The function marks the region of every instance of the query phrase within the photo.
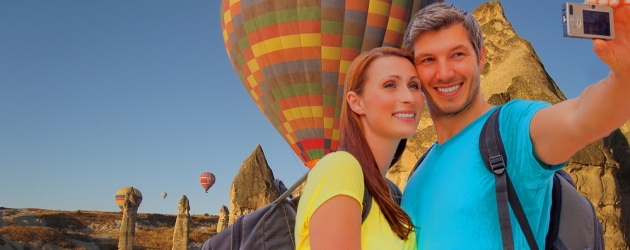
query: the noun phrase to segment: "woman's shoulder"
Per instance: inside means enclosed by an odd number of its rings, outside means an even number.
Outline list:
[[[362,172],[361,167],[357,159],[351,154],[345,151],[337,151],[328,154],[319,160],[310,172],[321,173],[326,173],[349,172]]]

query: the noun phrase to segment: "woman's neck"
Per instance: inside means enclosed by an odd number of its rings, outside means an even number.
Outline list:
[[[385,176],[393,158],[398,145],[401,140],[393,140],[389,138],[385,138],[377,136],[366,134],[366,140],[371,150],[378,167],[383,176]]]

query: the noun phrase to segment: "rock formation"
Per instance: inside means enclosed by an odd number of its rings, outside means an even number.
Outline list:
[[[229,211],[227,207],[223,205],[220,210],[219,213],[219,218],[218,220],[216,232],[218,233],[220,232],[228,226],[229,218]]]
[[[274,183],[275,178],[266,160],[261,146],[257,145],[255,149],[249,157],[244,161],[242,166],[235,177],[230,190],[230,207],[229,224],[231,224],[242,215],[249,213],[274,201],[279,195]]]
[[[172,250],[184,250],[188,249],[189,237],[189,233],[191,221],[189,212],[190,210],[189,201],[187,197],[183,195],[178,205],[178,213],[177,218],[175,224],[173,236],[173,243]]]
[[[118,250],[132,250],[135,232],[136,220],[139,203],[136,197],[136,190],[132,187],[125,193],[125,199],[123,203],[123,216],[120,228]]]
[[[511,25],[505,17],[500,3],[492,1],[481,5],[472,13],[480,24],[484,34],[486,53],[485,65],[481,75],[481,94],[493,105],[501,104],[513,99],[543,100],[552,103],[556,103],[566,99],[553,80],[546,72],[542,63],[529,42],[517,36]],[[573,156],[564,169],[574,178],[578,191],[587,197],[594,205],[605,232],[606,249],[627,249],[628,231],[630,224],[630,150],[628,146],[630,135],[630,121],[619,130],[614,131],[610,136],[590,144]],[[400,162],[390,169],[388,177],[399,185],[403,189],[408,175],[420,155],[437,139],[432,122],[425,107],[416,135],[410,139]]]

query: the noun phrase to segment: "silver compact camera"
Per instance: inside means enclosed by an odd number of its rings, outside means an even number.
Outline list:
[[[563,32],[564,37],[585,38],[596,38],[610,40],[614,39],[614,32],[613,11],[612,7],[599,5],[572,3],[568,2],[563,4],[562,9]]]

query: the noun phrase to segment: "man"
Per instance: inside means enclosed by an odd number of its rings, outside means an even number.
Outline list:
[[[484,167],[477,144],[482,126],[495,108],[484,100],[480,93],[480,73],[484,65],[485,54],[481,29],[472,15],[450,4],[437,3],[421,9],[411,21],[404,37],[404,44],[412,52],[438,138],[425,159],[407,182],[401,205],[409,213],[416,228],[418,249],[502,249],[502,241],[497,212],[494,175]],[[514,185],[540,249],[544,249],[546,235],[548,230],[553,172],[562,167],[571,156],[587,144],[606,136],[630,118],[630,10],[625,0],[608,4],[614,8],[616,39],[609,41],[593,39],[594,51],[612,70],[606,78],[588,87],[579,97],[553,105],[544,102],[517,100],[505,104],[499,117],[500,131],[509,161],[508,173]],[[529,249],[527,242],[512,212],[512,228],[515,249]]]

